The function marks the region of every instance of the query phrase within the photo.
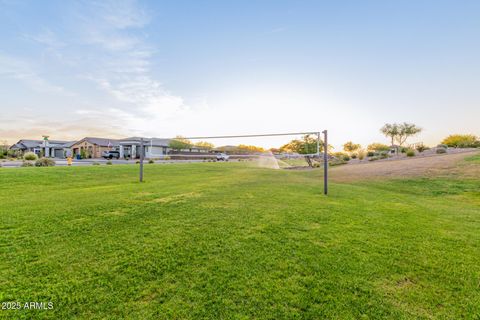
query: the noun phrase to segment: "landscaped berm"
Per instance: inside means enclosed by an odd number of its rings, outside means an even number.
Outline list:
[[[145,183],[137,182],[138,166],[130,165],[6,169],[0,167],[0,298],[2,306],[9,302],[52,302],[54,308],[45,310],[1,310],[0,317],[8,319],[97,319],[294,319],[434,319],[480,318],[480,154],[470,154],[335,167],[331,169],[330,196],[322,196],[321,170],[274,170],[254,167],[249,163],[207,163],[160,165],[145,165]]]

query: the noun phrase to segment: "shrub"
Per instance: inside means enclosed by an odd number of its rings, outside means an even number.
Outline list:
[[[7,153],[7,157],[16,158],[20,155],[20,152],[18,152],[15,150],[8,150]]]
[[[352,160],[353,159],[356,159],[357,157],[357,153],[356,155],[355,153],[351,155]]]
[[[346,164],[347,162],[342,159],[334,159],[329,161],[329,166],[336,166]]]
[[[367,153],[367,157],[373,157],[375,154],[376,153],[372,151],[368,151]]]
[[[362,149],[361,148],[358,152],[358,158],[359,160],[363,160],[365,158],[366,154],[366,152]]]
[[[28,161],[24,161],[21,166],[22,167],[33,167],[33,163]]]
[[[422,152],[430,149],[430,148],[422,144],[417,146],[416,145],[416,150],[421,153]]]
[[[151,159],[147,162],[150,164],[154,164],[156,162],[152,159]]]
[[[140,161],[138,160],[137,159],[135,163],[137,164],[140,164]]]
[[[344,161],[350,161],[350,157],[348,155],[344,155],[343,158]]]
[[[93,162],[92,165],[100,165],[100,163],[98,162]]]
[[[374,161],[379,160],[379,157],[375,156],[368,159],[370,161]]]
[[[406,153],[409,149],[405,147],[400,147],[400,152],[402,153]]]
[[[410,149],[406,151],[406,155],[409,157],[414,157],[415,155],[415,151],[411,149]]]
[[[373,143],[369,145],[368,144],[367,150],[370,151],[378,152],[383,151],[389,151],[390,149],[391,148],[387,145],[380,143]]]
[[[23,157],[24,160],[29,160],[33,161],[38,159],[37,155],[35,153],[31,152],[27,152]]]
[[[113,164],[110,160],[106,162],[106,165],[112,165]]]
[[[437,148],[449,149],[448,148],[448,146],[444,144],[440,144],[436,146],[438,147]]]
[[[35,166],[38,167],[46,167],[55,166],[55,164],[56,164],[54,160],[47,158],[42,158],[35,161]]]
[[[380,158],[378,159],[385,159],[389,157],[389,153],[387,152],[381,152],[378,157]]]
[[[0,159],[5,159],[6,156],[4,155],[5,154],[0,152]]]
[[[447,152],[445,148],[437,148],[436,151],[437,154],[445,154]]]
[[[478,137],[474,135],[470,134],[454,134],[445,138],[441,143],[450,147],[468,148],[472,147],[476,147],[480,146],[480,141]]]

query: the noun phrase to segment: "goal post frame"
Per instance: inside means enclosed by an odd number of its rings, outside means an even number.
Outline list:
[[[219,139],[236,138],[244,138],[263,137],[282,136],[305,135],[317,135],[317,151],[316,153],[317,157],[320,157],[320,149],[321,133],[323,133],[324,137],[323,155],[324,177],[324,194],[327,195],[328,193],[328,153],[327,130],[320,132],[296,132],[282,133],[260,134],[236,135],[210,136],[204,136],[182,137],[182,139],[193,140]],[[140,148],[141,152],[140,163],[140,169],[139,178],[140,182],[143,182],[143,166],[144,140],[142,137],[140,140]],[[172,140],[179,138],[170,138]]]

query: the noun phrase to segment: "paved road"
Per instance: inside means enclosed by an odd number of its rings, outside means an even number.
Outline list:
[[[72,165],[76,166],[80,166],[91,165],[94,163],[99,163],[104,165],[109,160],[101,159],[84,159],[82,160],[73,160]],[[156,160],[155,163],[163,164],[172,163],[186,163],[197,162],[201,162],[204,160]],[[5,161],[0,163],[1,166],[6,168],[11,167],[20,167],[24,161]],[[111,160],[112,164],[136,164],[136,160],[116,160]],[[54,159],[57,166],[67,166],[67,161],[64,159]],[[148,161],[143,162],[148,164]]]

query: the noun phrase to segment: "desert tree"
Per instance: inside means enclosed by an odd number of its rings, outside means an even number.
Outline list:
[[[390,138],[392,146],[396,141],[401,147],[408,138],[417,134],[421,132],[423,129],[414,124],[404,122],[400,124],[395,123],[391,124],[385,124],[380,130],[386,137]]]
[[[343,146],[344,151],[348,152],[349,153],[353,153],[361,149],[361,145],[359,144],[355,144],[351,141],[347,141]]]
[[[188,140],[181,136],[176,136],[175,138],[170,141],[169,146],[171,149],[179,151],[183,149],[189,149],[193,146],[192,145],[191,141]]]
[[[397,135],[396,140],[401,147],[406,141],[409,137],[419,134],[422,130],[423,129],[414,124],[404,122],[404,123],[400,124],[399,127],[399,131]]]
[[[197,148],[198,147],[206,149],[212,149],[214,148],[214,144],[204,141],[200,141],[194,144]]]

